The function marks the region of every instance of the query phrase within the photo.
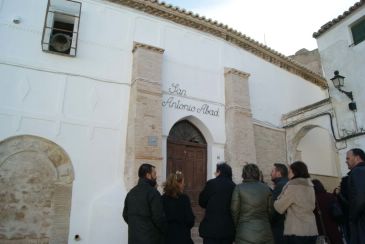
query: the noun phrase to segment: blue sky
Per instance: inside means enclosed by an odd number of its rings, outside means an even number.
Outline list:
[[[302,48],[310,50],[317,48],[316,40],[312,36],[313,32],[318,31],[321,26],[341,14],[354,4],[359,0],[275,0],[182,0],[165,0],[166,3],[181,7],[203,16],[219,21],[266,45],[275,50],[286,55],[291,55]]]

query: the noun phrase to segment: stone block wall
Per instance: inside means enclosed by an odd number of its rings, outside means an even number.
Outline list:
[[[233,178],[236,183],[241,182],[241,176],[242,168],[245,163],[256,163],[256,152],[254,140],[252,117],[250,103],[248,80],[249,74],[234,69],[226,68],[225,71],[225,104],[226,108],[225,113],[226,142],[225,149],[225,158],[231,165],[233,172]]]
[[[0,142],[0,244],[54,244],[67,243],[68,238],[72,191],[72,184],[74,177],[73,169],[70,159],[64,150],[54,143],[43,138],[33,136],[25,135],[12,137]]]
[[[256,155],[257,163],[259,167],[263,173],[265,182],[271,184],[271,179],[270,175],[274,163],[282,163],[287,164],[286,145],[285,134],[285,130],[271,128],[256,124],[253,125],[255,139]]]
[[[125,184],[128,190],[132,188],[136,183],[138,179],[138,168],[143,163],[149,163],[156,166],[157,175],[161,177],[162,167],[162,101],[161,80],[162,58],[163,50],[159,48],[154,47],[139,43],[135,43],[133,50],[133,59],[132,76],[129,107],[128,124],[126,147],[126,157],[124,175]]]

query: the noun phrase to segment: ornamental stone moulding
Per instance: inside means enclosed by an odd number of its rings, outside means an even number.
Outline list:
[[[185,10],[178,8],[166,3],[153,0],[107,0],[121,5],[129,7],[176,23],[185,26],[213,35],[237,46],[285,70],[313,83],[322,88],[327,88],[327,82],[324,78],[284,55],[278,52],[227,26],[223,24]],[[156,51],[161,51],[163,50],[157,47]]]
[[[132,53],[133,53],[138,49],[140,48],[153,51],[158,53],[162,54],[164,53],[164,49],[150,45],[137,42],[134,42],[133,49],[132,48]]]
[[[239,76],[243,78],[248,79],[250,75],[250,74],[233,68],[225,68],[224,73],[225,76],[228,75],[232,74],[235,75]]]

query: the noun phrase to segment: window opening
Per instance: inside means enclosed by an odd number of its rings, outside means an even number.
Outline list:
[[[351,26],[351,30],[353,39],[353,45],[356,45],[360,43],[365,40],[365,17]]]
[[[80,18],[81,10],[81,3],[76,1],[68,0],[48,0],[47,10],[44,25],[42,39],[42,50],[46,52],[70,56],[76,56],[78,35]]]

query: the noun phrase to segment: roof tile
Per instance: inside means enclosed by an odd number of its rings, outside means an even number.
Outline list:
[[[362,1],[357,2],[341,15],[334,19],[321,26],[321,27],[318,31],[313,33],[313,37],[316,38],[317,38],[339,22],[344,19],[350,15],[356,10],[365,4],[365,0],[360,0]]]

